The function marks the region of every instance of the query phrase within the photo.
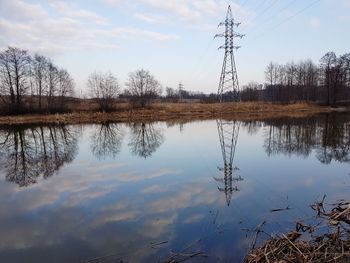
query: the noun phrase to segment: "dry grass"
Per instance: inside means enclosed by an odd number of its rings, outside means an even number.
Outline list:
[[[305,103],[282,105],[283,104],[262,103],[257,102],[253,103],[215,103],[211,104],[201,103],[155,103],[151,107],[143,109],[132,109],[125,103],[120,103],[116,112],[107,113],[95,112],[89,111],[88,105],[78,106],[76,108],[78,112],[67,114],[43,115],[0,116],[0,124],[42,123],[87,123],[137,121],[156,121],[179,120],[210,119],[220,118],[231,119],[249,120],[256,119],[263,119],[288,116],[291,117],[303,117],[323,112],[328,112],[332,109],[314,104]]]
[[[323,200],[312,205],[311,208],[318,213],[313,220],[313,224],[306,224],[302,222],[297,222],[295,230],[285,235],[272,237],[268,240],[260,247],[253,249],[245,258],[244,263],[260,263],[277,262],[281,263],[294,262],[312,263],[325,262],[336,262],[341,263],[350,262],[350,203],[342,200],[335,204],[330,204],[331,208],[327,211],[324,206],[325,195]]]
[[[229,114],[236,113],[257,113],[276,112],[280,112],[311,111],[318,112],[326,110],[324,107],[321,107],[315,104],[302,103],[292,104],[278,104],[258,102],[241,102],[239,103],[214,103],[210,104],[198,103],[159,103],[154,105],[154,108],[157,109],[163,110],[169,113],[174,112],[174,113],[183,112],[184,114],[201,113],[211,114],[218,113],[222,114],[229,113]]]

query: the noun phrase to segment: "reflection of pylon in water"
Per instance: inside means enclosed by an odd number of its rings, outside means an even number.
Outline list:
[[[217,178],[213,177],[216,181],[222,183],[223,185],[222,187],[218,187],[219,191],[225,193],[227,205],[229,206],[232,197],[232,193],[239,190],[237,186],[233,186],[234,182],[244,180],[239,176],[234,176],[233,173],[239,169],[237,167],[233,167],[233,161],[237,142],[239,130],[240,123],[237,121],[231,121],[217,120],[217,124],[222,154],[224,165],[223,167],[218,167],[219,171],[224,173],[223,177]]]

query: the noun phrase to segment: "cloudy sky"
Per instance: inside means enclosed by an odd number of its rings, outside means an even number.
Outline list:
[[[223,53],[216,48],[221,45],[220,39],[213,39],[214,35],[221,32],[216,25],[225,18],[227,6],[231,4],[234,17],[243,24],[236,30],[247,36],[238,42],[243,47],[236,52],[236,60],[241,86],[251,81],[264,82],[264,69],[270,61],[284,63],[292,60],[296,62],[309,57],[316,62],[328,51],[334,51],[338,54],[349,52],[350,34],[350,0],[134,0],[130,1],[120,0],[0,0],[0,49],[12,46],[27,49],[32,53],[37,52],[51,57],[58,66],[68,69],[76,81],[78,93],[84,92],[88,76],[93,70],[102,71],[111,70],[118,78],[120,84],[123,88],[129,72],[142,68],[149,70],[164,86],[177,88],[179,81],[184,84],[185,89],[207,92],[217,92],[218,81],[223,57]]]

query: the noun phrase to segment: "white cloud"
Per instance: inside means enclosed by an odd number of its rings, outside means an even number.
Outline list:
[[[69,207],[73,207],[78,206],[82,204],[87,203],[93,199],[96,199],[104,196],[112,192],[114,188],[107,186],[109,187],[100,187],[93,189],[87,189],[73,194],[68,197],[64,204],[65,206]]]
[[[310,26],[314,28],[319,28],[321,25],[320,19],[317,17],[312,17],[309,22]]]
[[[223,202],[221,193],[214,187],[208,189],[208,182],[202,179],[198,182],[155,185],[140,191],[151,193],[160,192],[161,188],[171,191],[166,196],[162,194],[153,196],[152,199],[134,196],[137,192],[124,193],[120,198],[115,198],[122,187],[128,187],[129,183],[134,186],[135,182],[174,173],[173,169],[164,169],[154,170],[150,173],[146,171],[131,172],[120,175],[120,171],[125,169],[125,165],[112,162],[99,167],[95,163],[75,161],[74,165],[63,168],[58,175],[47,180],[43,180],[28,188],[19,188],[13,184],[0,184],[0,197],[8,196],[12,198],[1,198],[5,201],[0,203],[0,210],[7,212],[1,216],[1,230],[3,234],[0,238],[0,248],[29,248],[41,247],[48,244],[59,244],[68,233],[81,242],[88,242],[91,247],[97,250],[106,238],[106,232],[102,231],[106,225],[111,223],[115,224],[113,235],[116,239],[114,244],[122,245],[135,240],[141,242],[135,249],[141,249],[150,238],[157,239],[172,232],[182,209],[186,208]],[[180,221],[187,224],[201,221],[204,217],[197,212]],[[46,216],[41,216],[34,220],[28,220],[25,225],[20,219],[37,212],[44,211]],[[122,225],[117,224],[124,221]],[[134,227],[124,227],[129,225]]]
[[[205,215],[203,214],[193,214],[187,218],[183,220],[183,224],[190,224],[198,222],[204,219],[205,217]]]
[[[140,212],[136,211],[114,211],[116,212],[112,213],[106,214],[108,213],[103,214],[103,216],[97,218],[92,224],[93,225],[96,227],[96,226],[105,224],[111,222],[126,221],[130,221],[135,219],[139,216]]]
[[[343,22],[349,22],[350,20],[350,15],[340,15],[342,16],[338,16],[337,19],[338,21]]]
[[[142,235],[153,238],[154,239],[158,238],[168,232],[170,232],[171,228],[173,227],[177,217],[176,215],[172,214],[172,215],[165,217],[160,217],[156,219],[147,220],[144,224],[144,227],[139,231],[141,235]]]
[[[135,18],[143,21],[149,23],[153,24],[158,23],[162,23],[166,20],[164,16],[151,14],[141,13],[135,13],[134,16]]]
[[[194,184],[184,186],[181,191],[170,193],[165,197],[156,200],[150,203],[148,210],[154,213],[161,213],[173,211],[199,205],[216,203],[220,199],[220,195],[218,195],[217,189],[213,189],[209,191],[205,188],[203,184],[193,183]]]
[[[227,2],[223,0],[169,0],[165,1],[161,0],[140,0],[145,4],[154,8],[174,15],[178,19],[183,22],[196,23],[207,23],[208,19],[214,19],[219,22],[222,18],[223,19],[227,9]],[[235,3],[231,3],[231,8],[233,13],[235,17],[247,17],[251,16],[251,12],[246,9]]]
[[[101,0],[103,4],[104,3],[107,4],[111,6],[120,7],[120,5],[121,5],[125,2],[121,0]]]
[[[1,0],[0,3],[0,14],[2,18],[10,18],[18,20],[34,19],[38,19],[48,16],[47,12],[43,7],[38,4],[30,4],[20,0]]]
[[[55,1],[50,3],[50,6],[64,16],[73,18],[77,19],[81,19],[87,22],[96,24],[101,25],[108,25],[109,23],[107,19],[93,12],[86,10],[77,8],[71,4],[66,3],[66,2]]]
[[[168,188],[161,185],[154,185],[147,187],[141,190],[141,193],[144,194],[151,194],[165,192],[169,189]]]
[[[117,50],[122,47],[121,39],[134,39],[156,41],[172,41],[178,39],[176,35],[162,33],[150,30],[139,29],[134,27],[123,27],[116,25],[112,25],[109,20],[94,12],[80,8],[70,2],[56,1],[49,1],[47,5],[29,4],[21,0],[2,0],[0,3],[0,48],[5,48],[8,46],[17,46],[21,48],[51,56],[63,52],[81,50],[89,50],[93,49],[104,50],[108,49]]]
[[[344,5],[348,7],[350,7],[350,0],[343,0]]]
[[[166,12],[174,13],[176,16],[182,20],[189,21],[194,21],[199,19],[201,15],[198,10],[193,9],[189,8],[192,6],[187,1],[183,0],[169,0],[165,1],[161,0],[143,0],[143,2],[151,6]]]
[[[138,172],[130,172],[118,174],[117,177],[120,182],[134,182],[152,179],[169,175],[180,174],[180,170],[175,170],[164,168],[160,168],[160,169],[152,171],[146,172],[148,171],[143,171],[142,173]]]
[[[146,23],[155,24],[165,23],[170,24],[172,23],[177,25],[180,23],[184,24],[189,27],[207,31],[214,31],[218,23],[225,18],[228,5],[227,1],[223,0],[154,0],[138,0],[130,2],[124,2],[117,0],[100,0],[104,3],[118,10],[123,9],[133,13],[133,17]],[[250,24],[254,13],[236,3],[230,3],[234,17],[238,19]]]
[[[118,28],[114,28],[107,32],[106,33],[115,37],[120,38],[129,38],[148,39],[162,41],[177,40],[179,37],[175,35],[165,34],[160,33],[158,32],[146,30],[141,30],[136,28],[128,27],[116,27]]]

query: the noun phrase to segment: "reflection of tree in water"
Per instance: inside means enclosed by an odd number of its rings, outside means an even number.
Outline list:
[[[260,129],[263,125],[263,122],[259,121],[246,121],[241,123],[242,127],[246,129],[248,134],[251,135],[255,135]]]
[[[270,155],[282,153],[290,156],[293,154],[299,155],[307,157],[314,150],[316,151],[316,155],[320,162],[327,164],[334,160],[342,162],[350,162],[350,117],[344,114],[327,114],[321,116],[302,119],[282,119],[269,121],[265,122],[270,126],[265,134],[264,147],[268,155]]]
[[[151,156],[164,141],[164,137],[160,129],[156,129],[152,123],[135,123],[131,125],[131,130],[129,146],[131,147],[131,152],[135,155],[140,157],[147,158]]]
[[[182,132],[183,132],[184,128],[184,126],[188,123],[193,121],[194,120],[190,121],[188,120],[184,120],[178,119],[180,120],[170,120],[166,122],[166,124],[167,128],[175,126],[178,126],[179,127],[179,131]]]
[[[321,140],[317,145],[316,150],[316,156],[322,163],[329,164],[332,160],[336,160],[340,162],[350,162],[350,122],[344,119],[345,115],[332,115],[326,115],[325,117],[324,124],[320,133],[319,136]]]
[[[307,157],[311,152],[312,148],[310,146],[315,144],[315,135],[314,122],[302,119],[300,120],[288,119],[275,120],[271,122],[268,121],[267,124],[269,125],[267,133],[265,135],[264,146],[265,150],[269,156],[275,154],[283,153],[288,155],[295,154]]]
[[[121,128],[121,124],[111,123],[106,123],[100,125],[96,127],[94,132],[91,138],[91,148],[92,152],[97,158],[102,159],[109,157],[115,158],[118,153],[120,152],[123,138],[124,134]]]
[[[77,132],[74,128],[61,125],[51,125],[43,127],[27,127],[21,126],[0,128],[0,151],[1,155],[0,166],[6,173],[6,180],[13,182],[21,186],[28,186],[37,182],[37,178],[41,176],[47,178],[51,176],[57,171],[66,163],[71,162],[75,157],[77,150]]]

